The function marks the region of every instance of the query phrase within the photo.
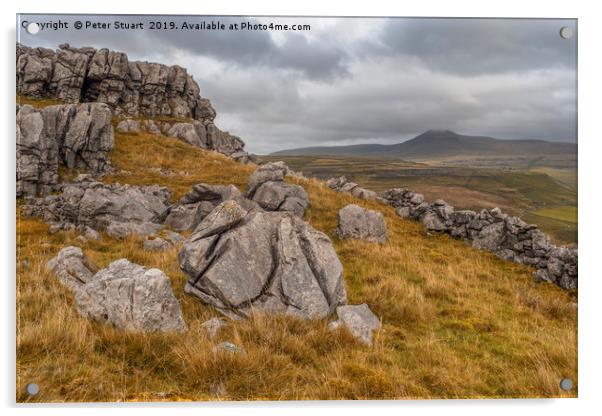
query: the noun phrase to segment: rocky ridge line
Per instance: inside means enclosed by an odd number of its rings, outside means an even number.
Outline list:
[[[404,188],[393,188],[383,192],[377,197],[377,201],[394,207],[398,216],[419,221],[430,231],[445,232],[457,238],[469,241],[473,247],[493,252],[498,258],[535,267],[534,277],[538,280],[551,282],[565,289],[576,289],[578,285],[578,252],[576,248],[558,247],[552,244],[549,237],[533,224],[528,224],[521,219],[504,213],[498,208],[477,212],[470,210],[457,210],[452,206],[440,199],[430,203],[426,202],[423,195]],[[358,187],[356,183],[350,182],[344,177],[331,178],[326,183],[330,188],[342,192],[350,192]]]
[[[208,99],[201,97],[199,87],[187,70],[177,65],[169,66],[157,63],[129,61],[126,53],[87,47],[75,48],[63,43],[56,51],[40,47],[32,48],[18,43],[16,50],[16,73],[17,95],[39,99],[54,99],[68,104],[85,103],[105,103],[110,109],[112,114],[122,119],[116,127],[119,132],[137,133],[141,131],[172,136],[198,147],[219,152],[243,163],[258,162],[258,158],[244,151],[245,142],[238,137],[221,130],[213,122],[217,114]],[[170,121],[151,120],[158,117],[167,117]]]

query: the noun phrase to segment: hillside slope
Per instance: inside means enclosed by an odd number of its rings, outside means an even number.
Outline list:
[[[577,146],[571,143],[557,143],[540,140],[502,140],[489,137],[463,135],[447,130],[429,130],[408,141],[392,145],[366,144],[347,146],[321,147],[312,147],[284,150],[272,153],[272,155],[341,155],[395,157],[412,159],[417,158],[435,158],[461,156],[539,155],[570,154],[576,154]]]
[[[38,219],[17,218],[17,401],[33,400],[24,394],[24,385],[34,380],[43,388],[35,399],[41,401],[329,399],[460,398],[495,397],[576,397],[577,389],[564,393],[557,385],[562,376],[577,380],[577,315],[573,295],[551,284],[533,284],[530,268],[498,260],[493,255],[470,248],[464,242],[425,232],[420,224],[397,217],[392,208],[333,191],[317,180],[294,180],[305,187],[312,203],[304,218],[331,237],[343,265],[350,303],[368,303],[384,324],[371,349],[363,346],[342,330],[329,334],[326,321],[301,321],[288,317],[260,317],[231,323],[218,335],[218,341],[232,341],[244,348],[246,355],[213,352],[214,341],[209,340],[199,326],[217,312],[182,291],[187,278],[179,269],[176,247],[160,254],[144,251],[140,237],[116,240],[106,235],[82,245],[72,232],[48,234],[48,226]],[[120,257],[164,271],[170,278],[190,330],[184,334],[151,334],[123,332],[78,316],[72,296],[43,266],[65,245],[80,245],[99,268]],[[169,138],[143,133],[134,134],[116,133],[111,159],[115,170],[104,182],[169,186],[174,202],[197,183],[233,184],[243,190],[254,167],[238,164],[224,156]],[[338,210],[350,202],[384,212],[390,241],[383,245],[334,238]]]

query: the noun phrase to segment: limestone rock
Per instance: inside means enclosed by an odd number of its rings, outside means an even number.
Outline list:
[[[426,202],[421,194],[402,188],[392,188],[380,194],[378,200],[394,207],[399,216],[420,220],[427,229],[446,232],[457,238],[468,240],[476,248],[490,251],[502,259],[536,267],[535,280],[551,282],[566,289],[577,289],[577,250],[552,245],[548,236],[538,229],[536,225],[528,224],[519,218],[507,215],[498,208],[477,212],[469,210],[457,210],[442,200],[437,200],[432,203]],[[342,180],[330,180],[331,186],[339,186]]]
[[[340,210],[338,214],[338,225],[335,231],[335,235],[342,239],[362,239],[367,241],[383,243],[387,241],[387,236],[386,225],[382,213],[376,211],[364,209],[354,204],[350,204]]]
[[[144,240],[143,245],[144,249],[150,251],[164,251],[170,248],[171,244],[167,241],[155,235],[150,235],[152,236],[147,236]]]
[[[173,294],[169,278],[161,271],[157,269],[148,269],[124,259],[120,259],[113,262],[106,268],[101,270],[87,283],[76,292],[76,303],[79,313],[97,321],[105,321],[120,329],[150,331],[183,331],[187,328],[181,313],[179,302]]]
[[[131,233],[146,235],[156,232],[161,226],[157,221],[161,214],[167,210],[170,193],[168,189],[157,186],[107,185],[97,182],[82,181],[64,185],[60,194],[47,196],[43,198],[28,199],[23,206],[23,211],[25,215],[41,217],[45,222],[75,226],[87,226],[96,230],[105,230],[113,236],[123,237]]]
[[[339,327],[343,326],[349,330],[353,336],[357,338],[361,342],[369,346],[372,346],[372,341],[373,331],[379,330],[381,326],[380,320],[372,312],[366,304],[362,304],[360,305],[347,305],[337,307],[336,312],[338,317],[338,321],[334,321],[329,325],[329,329],[333,330]]]
[[[16,64],[17,80],[17,93],[33,97],[59,99],[68,103],[87,102],[99,102],[108,104],[115,114],[126,114],[130,116],[143,116],[147,117],[168,116],[211,122],[215,117],[215,111],[208,100],[201,97],[199,86],[184,68],[153,63],[129,61],[126,54],[105,49],[81,48],[74,48],[66,44],[60,45],[57,51],[41,48],[30,48],[18,43]]]
[[[141,129],[139,120],[130,119],[126,119],[119,122],[116,127],[116,130],[122,133],[132,133],[136,134],[140,132]]]
[[[327,186],[332,189],[336,190],[340,192],[347,192],[351,193],[354,197],[362,199],[376,199],[378,196],[376,192],[366,189],[353,182],[348,181],[345,176],[342,176],[338,178],[332,178],[326,181]]]
[[[247,186],[247,196],[257,203],[260,207],[268,211],[278,211],[291,212],[300,217],[302,217],[309,205],[309,198],[302,186],[294,184],[285,183],[284,178],[289,170],[283,162],[271,162],[258,167],[250,177]]]
[[[201,221],[218,205],[227,200],[233,200],[247,210],[257,209],[260,207],[253,201],[249,200],[233,185],[213,185],[203,183],[195,185],[186,195],[184,195],[177,204],[169,208],[165,220],[165,224],[177,231],[194,230]]]
[[[270,211],[278,211],[291,212],[300,217],[302,217],[309,205],[309,197],[303,188],[299,185],[282,182],[274,182],[270,181],[264,183],[259,186],[254,194],[253,199],[256,202],[264,209]]]
[[[46,268],[55,274],[59,281],[73,291],[78,290],[92,279],[94,268],[79,247],[69,246],[62,249],[57,255],[46,264]]]
[[[247,210],[231,199],[220,204],[200,223],[182,248],[179,255],[180,267],[190,278],[184,290],[204,302],[211,304],[228,317],[247,317],[254,311],[273,313],[285,313],[306,318],[322,318],[328,316],[338,306],[346,303],[346,295],[342,273],[342,266],[328,237],[290,213],[266,212],[259,210]]]
[[[30,48],[17,43],[16,67],[17,79],[17,93],[28,97],[58,99],[67,103],[105,103],[114,115],[126,118],[116,125],[117,131],[124,133],[137,133],[143,130],[153,134],[164,134],[175,137],[195,146],[216,151],[231,157],[242,163],[257,163],[258,159],[244,151],[244,142],[238,137],[222,130],[213,124],[216,114],[209,100],[200,96],[199,86],[184,68],[176,65],[168,66],[156,63],[130,61],[125,53],[93,48],[74,48],[67,44],[60,45],[57,51],[41,48]],[[179,120],[175,122],[156,122],[152,120],[139,121],[130,117],[154,118],[166,116]]]
[[[249,178],[247,186],[247,197],[252,198],[257,190],[263,183],[270,182],[283,182],[288,169],[283,162],[270,162],[258,167]]]
[[[182,231],[189,230],[193,229],[194,225],[195,219],[196,214],[199,207],[199,203],[193,203],[189,204],[183,204],[172,207],[170,211],[165,220],[165,224],[173,229],[177,231]]]
[[[58,181],[58,169],[61,164],[69,169],[84,169],[96,174],[104,173],[109,165],[108,152],[113,148],[114,138],[111,122],[111,112],[105,104],[81,104],[79,105],[58,105],[37,109],[29,105],[17,106],[16,147],[17,167],[17,196],[28,195],[47,194],[56,188]]]

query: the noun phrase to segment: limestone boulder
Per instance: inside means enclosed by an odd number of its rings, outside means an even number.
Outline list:
[[[236,317],[248,316],[255,311],[271,313],[284,313],[306,318],[322,318],[331,314],[336,307],[347,302],[341,264],[328,237],[294,215],[289,213],[247,210],[231,199],[218,205],[197,227],[192,235],[185,242],[179,254],[180,267],[190,277],[184,291],[212,305],[227,316]]]
[[[374,242],[383,243],[387,241],[387,234],[386,225],[382,213],[375,211],[366,209],[354,204],[350,204],[340,210],[338,214],[338,225],[335,231],[335,235],[342,239],[359,239]]]
[[[169,332],[174,331],[185,331],[187,327],[181,313],[180,306],[172,291],[170,280],[163,272],[157,269],[149,269],[124,259],[120,259],[111,263],[108,267],[97,272],[90,281],[81,287],[75,294],[77,307],[80,314],[95,320],[109,323],[118,328],[128,330]]]

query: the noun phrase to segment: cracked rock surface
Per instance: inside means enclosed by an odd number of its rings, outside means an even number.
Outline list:
[[[268,211],[277,211],[290,212],[302,218],[309,205],[309,198],[304,188],[299,185],[283,182],[289,168],[282,162],[271,162],[258,167],[250,177],[247,186],[247,196],[264,209]]]
[[[94,174],[104,173],[109,165],[108,152],[113,148],[114,140],[110,108],[104,104],[94,103],[92,104],[66,105],[56,105],[39,109],[26,105],[16,107],[16,122],[17,196],[27,195],[31,196],[47,194],[56,189],[58,181],[58,170],[60,165],[73,169],[84,169]]]
[[[368,210],[354,204],[349,204],[340,210],[338,214],[338,225],[335,231],[335,235],[342,239],[359,239],[367,241],[383,243],[387,241],[387,232],[383,214],[373,210]]]
[[[170,193],[168,189],[160,186],[107,185],[93,180],[85,175],[76,181],[62,186],[62,193],[55,195],[51,195],[41,198],[25,198],[22,211],[25,216],[36,216],[60,229],[69,229],[78,226],[88,226],[96,230],[102,230],[116,237],[124,237],[129,234],[135,233],[143,235],[152,234],[162,226],[159,222],[160,215],[167,210]]]
[[[79,247],[66,247],[59,252],[57,256],[48,262],[47,266],[58,278],[61,282],[74,292],[77,309],[80,315],[111,324],[119,329],[149,331],[185,331],[187,327],[181,313],[179,302],[174,296],[169,278],[159,269],[149,269],[124,259],[115,260],[107,267],[94,274],[88,260]]]
[[[331,314],[337,306],[346,304],[346,294],[341,264],[328,237],[291,213],[269,212],[253,209],[246,209],[233,200],[228,200],[217,206],[197,227],[194,232],[185,242],[179,254],[180,267],[189,277],[185,291],[212,305],[225,315],[234,318],[249,316],[254,310],[273,313],[284,313],[306,318],[323,318]]]

